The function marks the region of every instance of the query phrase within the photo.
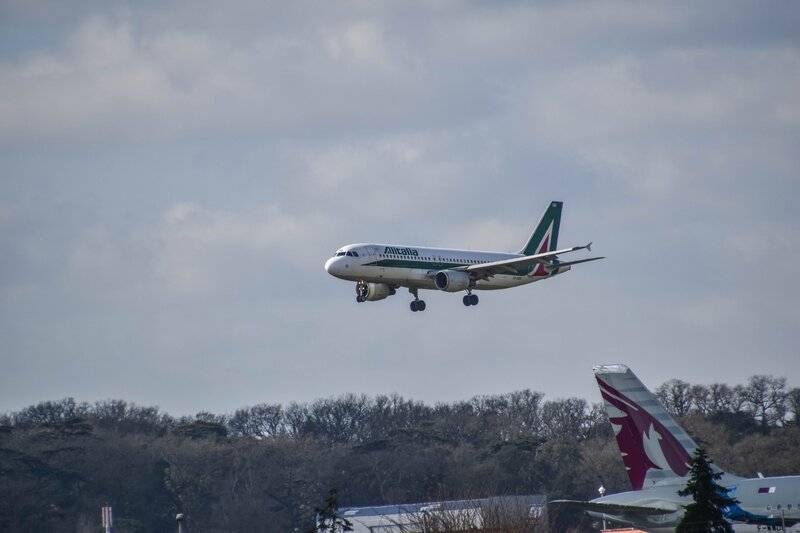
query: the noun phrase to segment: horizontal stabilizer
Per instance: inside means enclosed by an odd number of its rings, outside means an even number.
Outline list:
[[[602,256],[590,258],[558,263],[553,265],[553,267],[560,267],[569,266],[582,263],[603,259],[606,257]]]

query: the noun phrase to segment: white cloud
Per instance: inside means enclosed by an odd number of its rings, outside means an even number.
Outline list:
[[[732,59],[728,50],[678,50],[664,53],[659,57],[630,55],[603,62],[580,65],[543,77],[532,78],[529,82],[526,104],[526,122],[532,135],[538,138],[554,139],[562,143],[594,145],[626,139],[656,131],[691,131],[693,136],[704,131],[748,127],[784,128],[788,125],[798,126],[798,112],[787,104],[793,101],[795,88],[800,90],[799,59],[795,53],[754,51],[743,52]]]
[[[328,37],[324,44],[325,49],[334,61],[345,63],[351,62],[374,68],[391,70],[390,50],[385,37],[385,33],[382,28],[373,22],[367,21],[353,22],[340,33]]]
[[[294,159],[303,159],[298,164],[308,168],[307,181],[303,185],[309,200],[326,203],[331,213],[347,214],[350,220],[382,220],[395,219],[401,215],[436,206],[451,192],[458,180],[459,163],[441,153],[448,140],[436,135],[417,134],[419,135],[386,136],[379,140],[356,141],[344,143],[336,143],[321,151],[310,153],[306,150],[293,154]]]
[[[61,48],[37,51],[0,64],[0,140],[22,142],[32,139],[66,142],[122,140],[165,140],[215,129],[229,130],[243,127],[274,132],[289,129],[372,122],[380,115],[397,115],[398,109],[386,105],[387,100],[419,96],[412,77],[404,68],[383,28],[375,21],[343,22],[320,31],[299,32],[295,37],[268,35],[251,36],[241,45],[230,35],[148,26],[125,15],[112,17],[92,16],[84,19]]]
[[[298,216],[285,213],[274,205],[265,205],[246,211],[211,210],[196,204],[184,203],[170,206],[159,221],[136,229],[128,234],[114,234],[104,227],[88,230],[70,253],[71,274],[96,298],[109,297],[126,299],[149,298],[157,300],[170,295],[203,296],[227,293],[234,294],[253,285],[285,278],[289,270],[321,269],[320,242],[326,234],[326,226],[322,217],[312,214]]]
[[[6,141],[30,138],[48,139],[60,136],[82,135],[88,130],[95,134],[135,130],[142,134],[142,123],[132,124],[131,117],[148,117],[169,103],[171,90],[163,72],[144,58],[133,38],[130,26],[124,23],[116,25],[101,19],[91,19],[78,29],[65,50],[58,53],[38,53],[27,58],[19,65],[4,64],[0,70],[0,101],[6,102],[0,109],[3,125],[0,134]]]

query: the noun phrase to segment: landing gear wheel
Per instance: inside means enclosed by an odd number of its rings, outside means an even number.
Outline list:
[[[414,300],[410,304],[411,312],[424,311],[426,307],[425,301],[419,299],[418,294],[418,288],[409,288],[409,292],[414,296]]]
[[[359,304],[360,303],[364,302],[364,298],[360,295],[357,295],[356,300]]]
[[[479,300],[478,296],[477,295],[470,292],[464,296],[462,300],[464,305],[467,306],[473,306],[478,304]]]

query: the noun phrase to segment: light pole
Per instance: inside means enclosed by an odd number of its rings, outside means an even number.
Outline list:
[[[178,529],[178,533],[182,533],[182,523],[185,517],[186,516],[182,513],[178,513],[180,514],[177,514],[175,519],[176,519]]]
[[[606,491],[602,483],[598,489],[601,498],[603,497]],[[603,513],[603,519],[602,517],[603,523],[603,530],[607,529],[606,528],[606,520],[605,513]]]

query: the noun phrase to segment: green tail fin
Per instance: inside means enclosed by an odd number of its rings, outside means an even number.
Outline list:
[[[532,255],[556,250],[557,246],[563,202],[559,201],[552,201],[549,205],[533,232],[524,248],[519,253],[523,255]]]

